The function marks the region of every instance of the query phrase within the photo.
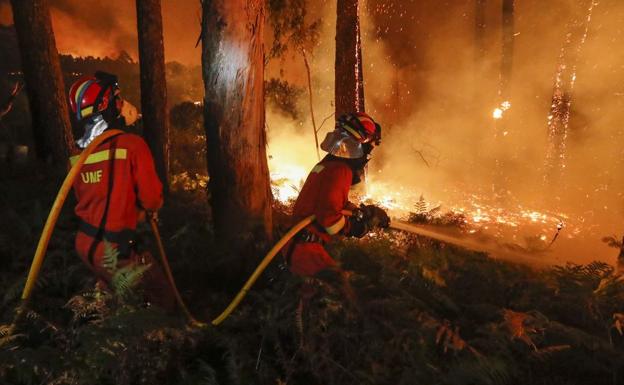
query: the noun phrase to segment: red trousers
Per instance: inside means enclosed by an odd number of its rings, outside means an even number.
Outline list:
[[[288,245],[286,250],[290,250],[290,271],[295,274],[305,277],[311,277],[324,270],[337,268],[337,263],[329,254],[325,249],[321,243],[315,242],[301,242]]]
[[[151,267],[146,271],[141,280],[139,287],[144,293],[145,300],[162,308],[167,311],[174,311],[176,306],[175,297],[160,264],[153,258],[149,252],[138,253],[132,250],[130,255],[118,260],[117,268],[121,268],[132,264],[137,265],[150,265]],[[76,251],[83,261],[86,264],[95,272],[99,279],[109,286],[112,278],[111,272],[103,266],[104,252],[104,242],[100,242],[93,253],[92,263],[88,260],[88,255],[93,241],[92,237],[82,232],[78,232],[75,241]],[[119,245],[112,243],[113,247],[117,248]]]

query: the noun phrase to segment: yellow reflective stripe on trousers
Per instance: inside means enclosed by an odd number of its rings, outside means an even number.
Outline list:
[[[332,235],[336,234],[345,226],[346,222],[345,217],[341,215],[341,218],[334,224],[330,226],[325,228],[326,232],[330,235]]]
[[[84,164],[93,164],[105,161],[110,159],[110,152],[107,148],[107,150],[100,151],[92,154],[87,158]],[[127,159],[127,149],[116,149],[115,152],[114,159]],[[70,157],[70,162],[73,166],[77,161],[80,155]]]

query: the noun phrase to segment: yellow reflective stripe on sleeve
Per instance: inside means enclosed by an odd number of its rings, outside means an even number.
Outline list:
[[[345,226],[346,222],[345,217],[341,215],[341,218],[333,225],[325,228],[326,232],[330,235],[332,235],[336,234]]]
[[[86,160],[84,164],[93,164],[105,161],[110,159],[109,154],[110,156],[110,150],[103,150],[89,155]],[[127,159],[127,149],[116,149],[115,152],[114,159]],[[70,162],[72,166],[78,161],[79,155],[70,157]]]
[[[318,164],[312,169],[311,173],[319,173],[324,169],[324,165],[320,164]]]

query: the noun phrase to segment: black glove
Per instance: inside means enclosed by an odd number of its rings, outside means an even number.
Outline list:
[[[360,208],[364,213],[364,217],[368,221],[370,228],[388,228],[390,224],[390,219],[385,210],[375,205],[361,205]]]
[[[373,205],[360,205],[360,207],[352,211],[352,215],[349,219],[350,225],[349,231],[346,235],[360,238],[370,231],[376,228],[385,228],[389,227],[390,219],[385,211],[380,207]]]

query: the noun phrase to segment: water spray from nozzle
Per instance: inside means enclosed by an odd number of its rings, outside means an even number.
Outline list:
[[[561,221],[557,224],[556,228],[556,232],[553,238],[547,248],[547,249],[551,247],[557,239],[561,231],[564,227],[565,226],[563,221]]]

